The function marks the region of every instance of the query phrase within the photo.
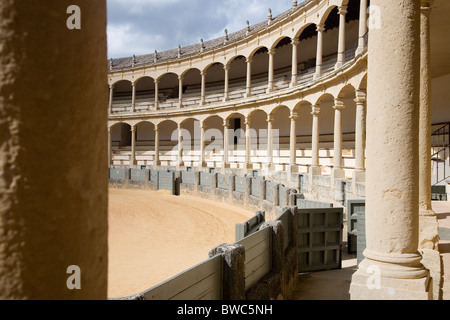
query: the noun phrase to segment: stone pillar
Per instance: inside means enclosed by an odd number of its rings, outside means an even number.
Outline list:
[[[159,79],[155,79],[154,81],[155,85],[155,110],[159,110]]]
[[[199,168],[204,168],[202,167],[206,166],[205,161],[205,125],[203,121],[201,121],[199,122],[200,134],[200,153],[199,164]]]
[[[245,167],[246,169],[250,169],[252,168],[251,159],[251,138],[250,129],[251,131],[250,125],[251,121],[250,116],[246,116],[248,117],[245,117],[245,127],[246,125],[245,134],[245,138],[246,136],[245,143]]]
[[[132,167],[136,165],[136,127],[137,126],[133,125],[131,127],[131,148],[130,163],[130,167]]]
[[[343,101],[336,99],[334,109],[335,109],[334,132],[334,163],[333,168],[331,174],[332,186],[334,186],[334,179],[341,179],[345,178],[345,173],[343,169],[342,160],[342,111],[345,107]]]
[[[314,76],[314,79],[321,77],[322,73],[322,69],[323,49],[323,35],[324,29],[325,31],[324,25],[317,25],[317,44],[316,65],[316,72]]]
[[[160,164],[160,151],[159,132],[159,124],[157,124],[154,129],[155,131],[155,149],[154,162],[154,166],[155,168],[159,166]]]
[[[111,85],[109,87],[109,105],[108,103],[109,114],[112,114],[113,112],[113,108],[112,110],[113,105],[113,101],[114,87],[115,86]]]
[[[178,151],[177,158],[177,166],[178,168],[183,166],[183,142],[182,129],[181,122],[178,126],[177,131],[178,129],[178,148],[177,153]]]
[[[419,135],[419,197],[420,215],[427,216],[435,216],[431,204],[431,158],[430,154],[431,148],[431,79],[430,34],[430,14],[432,1],[421,1],[421,41],[420,45],[421,51],[420,58],[420,100]]]
[[[310,174],[313,175],[321,175],[321,169],[319,161],[319,121],[320,107],[316,106],[313,106],[312,109],[312,113],[311,113],[313,117],[312,122],[313,120],[312,129],[312,161],[310,170]]]
[[[372,0],[371,4],[380,7],[382,19],[382,28],[370,30],[368,74],[367,138],[366,211],[366,233],[367,247],[364,253],[365,258],[352,278],[350,293],[352,299],[428,299],[432,296],[429,287],[429,273],[420,262],[422,258],[418,251],[419,237],[419,203],[418,199],[419,183],[418,134],[419,112],[420,22],[420,2],[412,0]],[[385,48],[396,48],[396,55]]]
[[[201,71],[201,100],[200,104],[202,107],[205,103],[206,95],[206,71]]]
[[[183,106],[183,76],[179,76],[178,78],[179,82],[179,108],[182,108]]]
[[[111,132],[111,127],[108,126],[108,165],[109,167],[112,163],[112,149]]]
[[[290,85],[291,88],[297,85],[298,69],[298,57],[297,59],[298,53],[298,47],[299,41],[298,39],[294,39],[291,41],[292,49],[292,77]]]
[[[225,67],[224,65],[225,76],[224,93],[224,97],[223,101],[225,102],[229,100],[229,71],[230,67],[231,66],[227,65]]]
[[[251,96],[251,80],[252,62],[252,58],[248,58],[246,59],[247,65],[247,69],[246,86],[246,95],[245,97],[247,98]]]
[[[268,52],[269,58],[268,77],[268,86],[267,93],[269,93],[273,91],[274,89],[274,61],[275,49],[270,49]]]
[[[346,22],[347,6],[343,6],[339,7],[339,30],[338,49],[338,53],[337,62],[335,68],[336,69],[340,68],[343,64],[345,59],[345,30]]]
[[[368,29],[367,24],[367,9],[368,11],[367,2],[369,0],[360,0],[360,11],[359,28],[359,32],[358,47],[356,51],[356,55],[362,53],[365,47],[365,36],[367,32]]]
[[[273,116],[269,115],[267,117],[267,166],[269,170],[272,169],[273,165]]]
[[[365,182],[365,151],[366,129],[366,92],[359,89],[356,93],[356,110],[355,133],[355,169],[353,173],[352,179],[352,183],[353,191],[355,192],[357,182]]]
[[[82,30],[71,30],[66,27],[68,3],[63,1],[10,0],[0,2],[0,75],[0,128],[0,300],[103,300],[107,299],[108,223],[107,112],[108,96],[105,87],[107,77],[106,12],[106,1],[79,0],[75,3],[82,8]],[[80,274],[81,290],[71,289],[66,285],[77,284],[69,278]]]
[[[296,122],[298,118],[298,114],[296,112],[292,111],[291,110],[290,117],[290,159],[289,163],[290,168],[290,172],[293,173],[297,171],[297,139],[296,126]]]
[[[228,168],[229,166],[228,160],[229,146],[229,119],[225,119],[223,122],[224,142],[224,148],[223,163],[222,167],[224,168]]]
[[[132,112],[136,112],[136,87],[135,83],[132,83],[132,103],[131,108],[132,106]]]

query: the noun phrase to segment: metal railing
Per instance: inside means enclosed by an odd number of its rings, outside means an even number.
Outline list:
[[[432,134],[431,140],[432,148],[432,155],[431,157],[433,174],[432,179],[432,185],[434,186],[440,183],[446,179],[450,177],[450,161],[449,157],[450,139],[450,123],[448,123],[443,125],[436,130]]]

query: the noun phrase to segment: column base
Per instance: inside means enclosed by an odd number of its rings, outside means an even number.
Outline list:
[[[290,164],[287,166],[287,170],[288,174],[298,173],[299,172],[299,168],[297,164]]]
[[[336,70],[342,67],[343,63],[344,62],[337,62],[335,65],[334,69]]]
[[[309,168],[309,174],[313,176],[322,175],[322,170],[320,166],[314,166],[313,168],[313,166]]]
[[[322,76],[322,73],[318,73],[316,72],[313,76],[313,80],[316,80]]]
[[[243,164],[242,168],[245,169],[253,169],[253,164],[246,163],[248,164]]]
[[[365,181],[365,171],[361,170],[354,170],[352,174],[352,192],[355,194],[357,194],[357,188],[356,183],[364,183]]]
[[[432,300],[432,293],[429,289],[430,280],[429,276],[419,279],[401,279],[387,278],[379,277],[378,284],[374,274],[367,274],[359,270],[353,274],[349,292],[351,300]]]
[[[437,250],[439,243],[439,226],[438,222],[437,217],[434,211],[430,210],[419,210],[419,249],[424,249]]]
[[[334,180],[339,179],[344,179],[345,177],[345,173],[344,169],[340,168],[333,168],[331,171],[331,181],[334,182]],[[331,184],[334,186],[334,183]]]

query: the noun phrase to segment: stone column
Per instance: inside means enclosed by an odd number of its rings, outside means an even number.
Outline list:
[[[112,105],[113,107],[113,101],[114,87],[115,86],[111,85],[109,87],[109,105],[108,103],[109,114],[112,114],[113,112]]]
[[[312,122],[313,120],[312,129],[312,161],[310,170],[310,174],[313,175],[321,175],[321,169],[319,161],[319,121],[320,107],[316,106],[313,106],[312,109],[312,113],[311,113],[313,117]]]
[[[203,168],[205,165],[205,125],[203,121],[201,121],[199,122],[200,134],[200,151],[199,168]]]
[[[345,32],[346,22],[347,6],[343,6],[339,7],[339,29],[338,50],[338,55],[337,62],[335,67],[336,69],[340,68],[343,64],[345,59]]]
[[[0,2],[0,101],[0,249],[0,300],[107,300],[108,224],[107,109],[108,93],[105,87],[107,77],[106,12],[106,1],[79,0],[75,2],[82,9],[81,30],[71,30],[65,26],[70,15],[66,14],[69,3],[62,1],[9,0]],[[77,285],[76,276],[80,275],[81,290],[69,286]]]
[[[132,83],[132,103],[131,108],[132,106],[132,112],[136,112],[136,88],[135,83]]]
[[[133,125],[131,127],[131,148],[130,163],[130,167],[132,167],[136,165],[136,127],[137,126]]]
[[[155,85],[155,110],[159,110],[159,79],[155,79],[154,81]]]
[[[225,102],[229,100],[229,71],[230,67],[231,66],[227,65],[225,67],[224,65],[225,76],[224,93],[224,97],[223,101]]]
[[[201,71],[201,100],[200,104],[202,107],[205,103],[206,95],[206,71]]]
[[[178,129],[177,127],[178,133],[178,139],[177,162],[177,166],[178,168],[182,166],[183,166],[183,143],[182,128],[181,124],[178,124]]]
[[[323,49],[323,35],[324,29],[325,31],[324,25],[317,25],[317,44],[316,65],[316,72],[314,76],[314,80],[315,79],[319,78],[322,74],[322,69]]]
[[[269,115],[267,117],[267,166],[269,170],[272,169],[273,165],[273,116]]]
[[[343,169],[342,162],[342,111],[345,107],[343,102],[336,98],[334,109],[335,109],[334,132],[334,163],[333,168],[331,173],[331,177],[332,181],[335,179],[341,179],[345,178],[345,173]],[[333,187],[334,185],[333,181],[332,183]]]
[[[419,198],[420,214],[426,216],[435,216],[431,204],[431,158],[430,154],[431,148],[431,77],[430,69],[431,67],[430,46],[430,19],[431,5],[433,1],[421,1],[421,41],[420,45],[421,51],[420,58],[420,100],[419,135]]]
[[[428,299],[432,296],[429,290],[429,273],[420,262],[422,258],[418,251],[419,237],[419,176],[418,141],[420,70],[420,2],[412,0],[372,0],[371,4],[379,7],[382,18],[382,28],[370,30],[368,71],[369,75],[367,86],[367,158],[366,191],[366,233],[367,247],[364,253],[365,258],[352,278],[350,293],[352,299]],[[395,54],[390,50],[385,48],[395,48]]]
[[[298,39],[294,39],[291,41],[292,49],[292,77],[290,85],[291,88],[297,85],[298,69],[298,57],[297,59],[298,53],[298,47],[299,41]]]
[[[296,112],[292,111],[291,110],[290,117],[290,162],[289,160],[290,172],[293,172],[292,173],[297,171],[297,139],[296,126],[296,122],[298,118],[298,114]]]
[[[273,91],[274,89],[274,61],[275,49],[270,49],[268,52],[269,58],[268,77],[268,86],[267,93],[269,93]]]
[[[356,110],[355,133],[355,168],[352,179],[353,183],[354,193],[356,189],[356,182],[365,182],[365,151],[366,129],[366,92],[361,90],[356,92]]]
[[[367,4],[367,0],[360,0],[360,11],[359,28],[359,32],[358,47],[356,51],[356,55],[362,53],[365,47],[365,36],[367,32],[368,29],[367,24],[367,11],[368,9]]]
[[[154,166],[155,168],[159,166],[160,164],[160,151],[159,132],[159,124],[157,124],[154,129],[155,131],[155,151],[154,162]]]
[[[230,120],[226,119],[223,121],[224,143],[224,148],[223,163],[222,167],[224,168],[228,168],[229,166],[228,160],[229,146],[229,121]]]
[[[252,76],[251,78],[252,64],[252,58],[248,58],[246,59],[247,65],[247,70],[246,87],[246,98],[250,97],[251,95],[251,82]]]
[[[178,78],[179,82],[179,108],[182,108],[183,106],[183,76],[179,76]]]
[[[250,135],[251,126],[250,128],[251,120],[250,116],[246,116],[248,117],[245,117],[245,127],[246,125],[245,134],[245,138],[246,136],[245,143],[245,167],[246,169],[250,169],[252,168],[251,159],[251,133]]]
[[[111,127],[108,126],[108,165],[109,167],[112,163],[112,149],[111,132]]]

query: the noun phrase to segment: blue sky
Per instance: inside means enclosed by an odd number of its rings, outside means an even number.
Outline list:
[[[197,43],[202,39],[208,40],[223,36],[225,28],[230,33],[245,28],[247,19],[252,25],[266,20],[269,7],[274,17],[292,7],[292,0],[107,0],[108,8],[108,58],[129,57],[133,55],[140,55],[152,53],[156,50],[161,51],[176,48],[180,44],[184,46]]]

